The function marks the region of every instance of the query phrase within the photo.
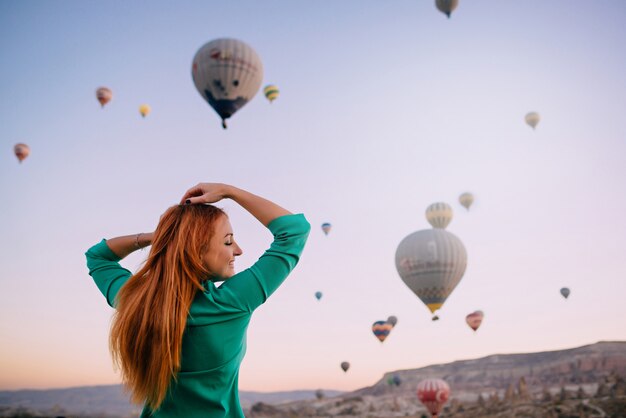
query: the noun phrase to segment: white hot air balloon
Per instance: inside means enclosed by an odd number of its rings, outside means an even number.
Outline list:
[[[455,10],[458,5],[459,0],[436,0],[435,3],[438,10],[445,14],[449,19],[451,14],[453,10]]]
[[[453,212],[451,206],[446,203],[442,202],[437,202],[430,205],[426,210],[426,219],[434,228],[438,228],[445,229],[451,221],[453,216]]]
[[[441,307],[447,298],[458,284],[463,276],[467,265],[467,255],[465,247],[458,237],[443,229],[435,228],[414,232],[403,239],[396,250],[395,262],[398,273],[404,282],[422,301],[433,313]]]
[[[464,193],[459,196],[459,200],[460,204],[468,210],[469,210],[474,200],[474,196],[471,193],[468,192]]]
[[[531,126],[534,130],[535,129],[540,120],[540,116],[538,113],[534,112],[530,112],[525,116],[525,120],[527,124]]]
[[[229,118],[255,96],[261,85],[263,77],[263,65],[257,53],[248,45],[240,40],[226,38],[222,38],[208,42],[197,51],[194,57],[192,67],[192,77],[195,85],[200,94],[218,114],[222,120],[222,126],[226,129],[226,119]]]

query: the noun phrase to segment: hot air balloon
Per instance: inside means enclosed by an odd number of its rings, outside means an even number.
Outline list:
[[[23,160],[24,160],[29,156],[30,152],[30,148],[27,144],[21,143],[19,143],[14,146],[14,153],[18,159],[19,163],[21,164]]]
[[[320,400],[324,397],[324,393],[323,390],[319,389],[318,389],[315,394],[317,399]]]
[[[566,287],[562,288],[560,290],[561,295],[566,299],[567,299],[570,294],[570,289]]]
[[[150,106],[146,104],[142,104],[139,108],[139,113],[140,111],[141,116],[145,118],[151,111],[151,107]]]
[[[323,295],[322,292],[318,291],[316,293],[315,291],[315,296],[318,301],[322,298]]]
[[[323,223],[321,226],[322,229],[325,235],[329,235],[328,234],[332,228],[332,225],[329,223]]]
[[[248,45],[240,40],[226,38],[222,38],[208,42],[197,51],[194,57],[192,67],[192,77],[195,85],[200,94],[218,114],[222,120],[222,127],[226,129],[226,120],[236,112],[255,96],[261,86],[263,75],[263,65],[257,53]]]
[[[460,204],[468,210],[472,204],[474,200],[474,198],[472,194],[468,192],[467,192],[465,193],[464,193],[459,196],[459,200]]]
[[[399,386],[401,383],[401,378],[397,375],[393,375],[393,383],[397,386]]]
[[[96,96],[101,105],[101,107],[104,107],[112,98],[112,92],[109,88],[105,87],[101,87],[96,90]]]
[[[389,323],[385,321],[375,321],[372,326],[372,331],[376,337],[382,343],[388,336],[393,326]]]
[[[535,129],[540,120],[540,117],[538,113],[534,112],[530,112],[525,116],[525,120],[527,124],[531,126],[534,130]]]
[[[471,313],[466,316],[466,321],[469,326],[475,331],[479,328],[482,322],[484,315],[485,314],[481,311],[476,311],[472,313]]]
[[[427,409],[430,413],[432,417],[437,417],[443,408],[444,404],[448,401],[450,394],[450,389],[447,383],[440,379],[426,379],[419,382],[417,388],[417,395],[419,400]]]
[[[435,3],[438,10],[447,15],[448,18],[450,18],[451,12],[455,10],[458,5],[458,0],[436,0]]]
[[[425,212],[427,221],[435,228],[445,229],[448,225],[452,219],[453,213],[452,208],[447,203],[441,202],[436,202],[427,207],[426,212]]]
[[[264,94],[265,96],[269,101],[271,104],[279,95],[279,89],[274,85],[267,85],[264,89]]]
[[[398,246],[395,256],[395,262],[398,273],[404,282],[422,301],[429,309],[433,313],[441,307],[447,298],[458,284],[463,276],[467,265],[467,254],[464,246],[458,237],[443,229],[436,228],[417,231],[404,238]]]
[[[341,367],[344,372],[347,372],[348,368],[349,370],[350,364],[350,363],[345,361],[341,363]]]
[[[388,323],[392,325],[392,327],[396,327],[394,326],[396,325],[398,320],[396,316],[389,316],[387,320]]]

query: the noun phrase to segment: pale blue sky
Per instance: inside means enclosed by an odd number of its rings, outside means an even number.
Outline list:
[[[626,339],[625,179],[626,113],[626,4],[603,1],[508,1],[462,0],[450,20],[436,10],[433,1],[389,1],[138,2],[0,1],[0,189],[3,199],[0,250],[4,259],[0,282],[0,341],[0,378],[0,389],[117,383],[106,348],[111,311],[87,274],[83,252],[101,238],[153,229],[161,213],[199,180],[227,182],[256,192],[308,217],[314,228],[298,269],[253,318],[239,386],[246,390],[282,390],[323,387],[349,390],[372,384],[385,372],[492,354],[557,349],[605,340]],[[433,324],[425,306],[402,282],[394,267],[394,250],[405,235],[428,226],[422,212],[435,200],[451,203],[456,215],[448,229],[466,244],[469,269]],[[196,91],[190,76],[192,56],[206,41],[229,36],[248,42],[264,61],[264,84],[278,84],[282,95],[270,106],[261,93],[230,119],[228,131],[222,130],[218,117]],[[238,261],[238,270],[250,266],[269,244],[271,237],[234,203],[223,202],[245,253]],[[400,321],[382,346],[370,331],[371,323],[394,314]],[[464,322],[465,315],[477,309],[485,311],[484,326],[474,335]],[[114,100],[101,110],[94,91],[103,84],[114,91]],[[33,153],[20,165],[11,152],[16,142],[28,142]],[[472,191],[477,199],[468,213],[457,202],[459,193]],[[543,117],[535,132],[524,123],[524,115],[533,110]],[[133,271],[145,253],[138,253],[123,263]],[[143,120],[136,109],[146,102],[153,112]],[[319,227],[327,220],[334,228],[326,238]],[[573,289],[567,302],[558,293],[563,285]],[[338,366],[345,359],[353,364],[345,375]],[[318,289],[325,294],[319,303],[313,296]]]

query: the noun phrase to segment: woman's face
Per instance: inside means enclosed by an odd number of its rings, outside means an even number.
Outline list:
[[[226,280],[235,274],[234,263],[236,257],[242,254],[242,250],[234,239],[232,228],[227,216],[220,216],[216,221],[214,234],[210,240],[209,245],[209,250],[204,254],[203,259],[204,263],[210,274],[211,278],[217,281]]]

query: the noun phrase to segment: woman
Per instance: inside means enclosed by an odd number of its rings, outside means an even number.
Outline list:
[[[187,191],[179,204],[170,208],[163,214],[155,231],[103,240],[88,250],[86,254],[89,273],[111,306],[117,309],[111,326],[110,347],[114,360],[120,367],[124,383],[129,390],[133,401],[145,405],[141,417],[229,417],[243,417],[238,395],[238,373],[246,348],[246,330],[252,314],[281,284],[297,263],[311,227],[302,214],[296,215],[261,197],[229,185],[214,183],[201,183]],[[226,198],[232,199],[255,217],[273,233],[274,240],[270,247],[251,268],[236,274],[234,270],[234,261],[242,252],[234,237],[232,228],[225,213],[211,204]],[[149,245],[153,245],[144,266],[134,275],[119,265],[118,261],[132,252]],[[219,288],[213,284],[217,281],[225,281]]]

